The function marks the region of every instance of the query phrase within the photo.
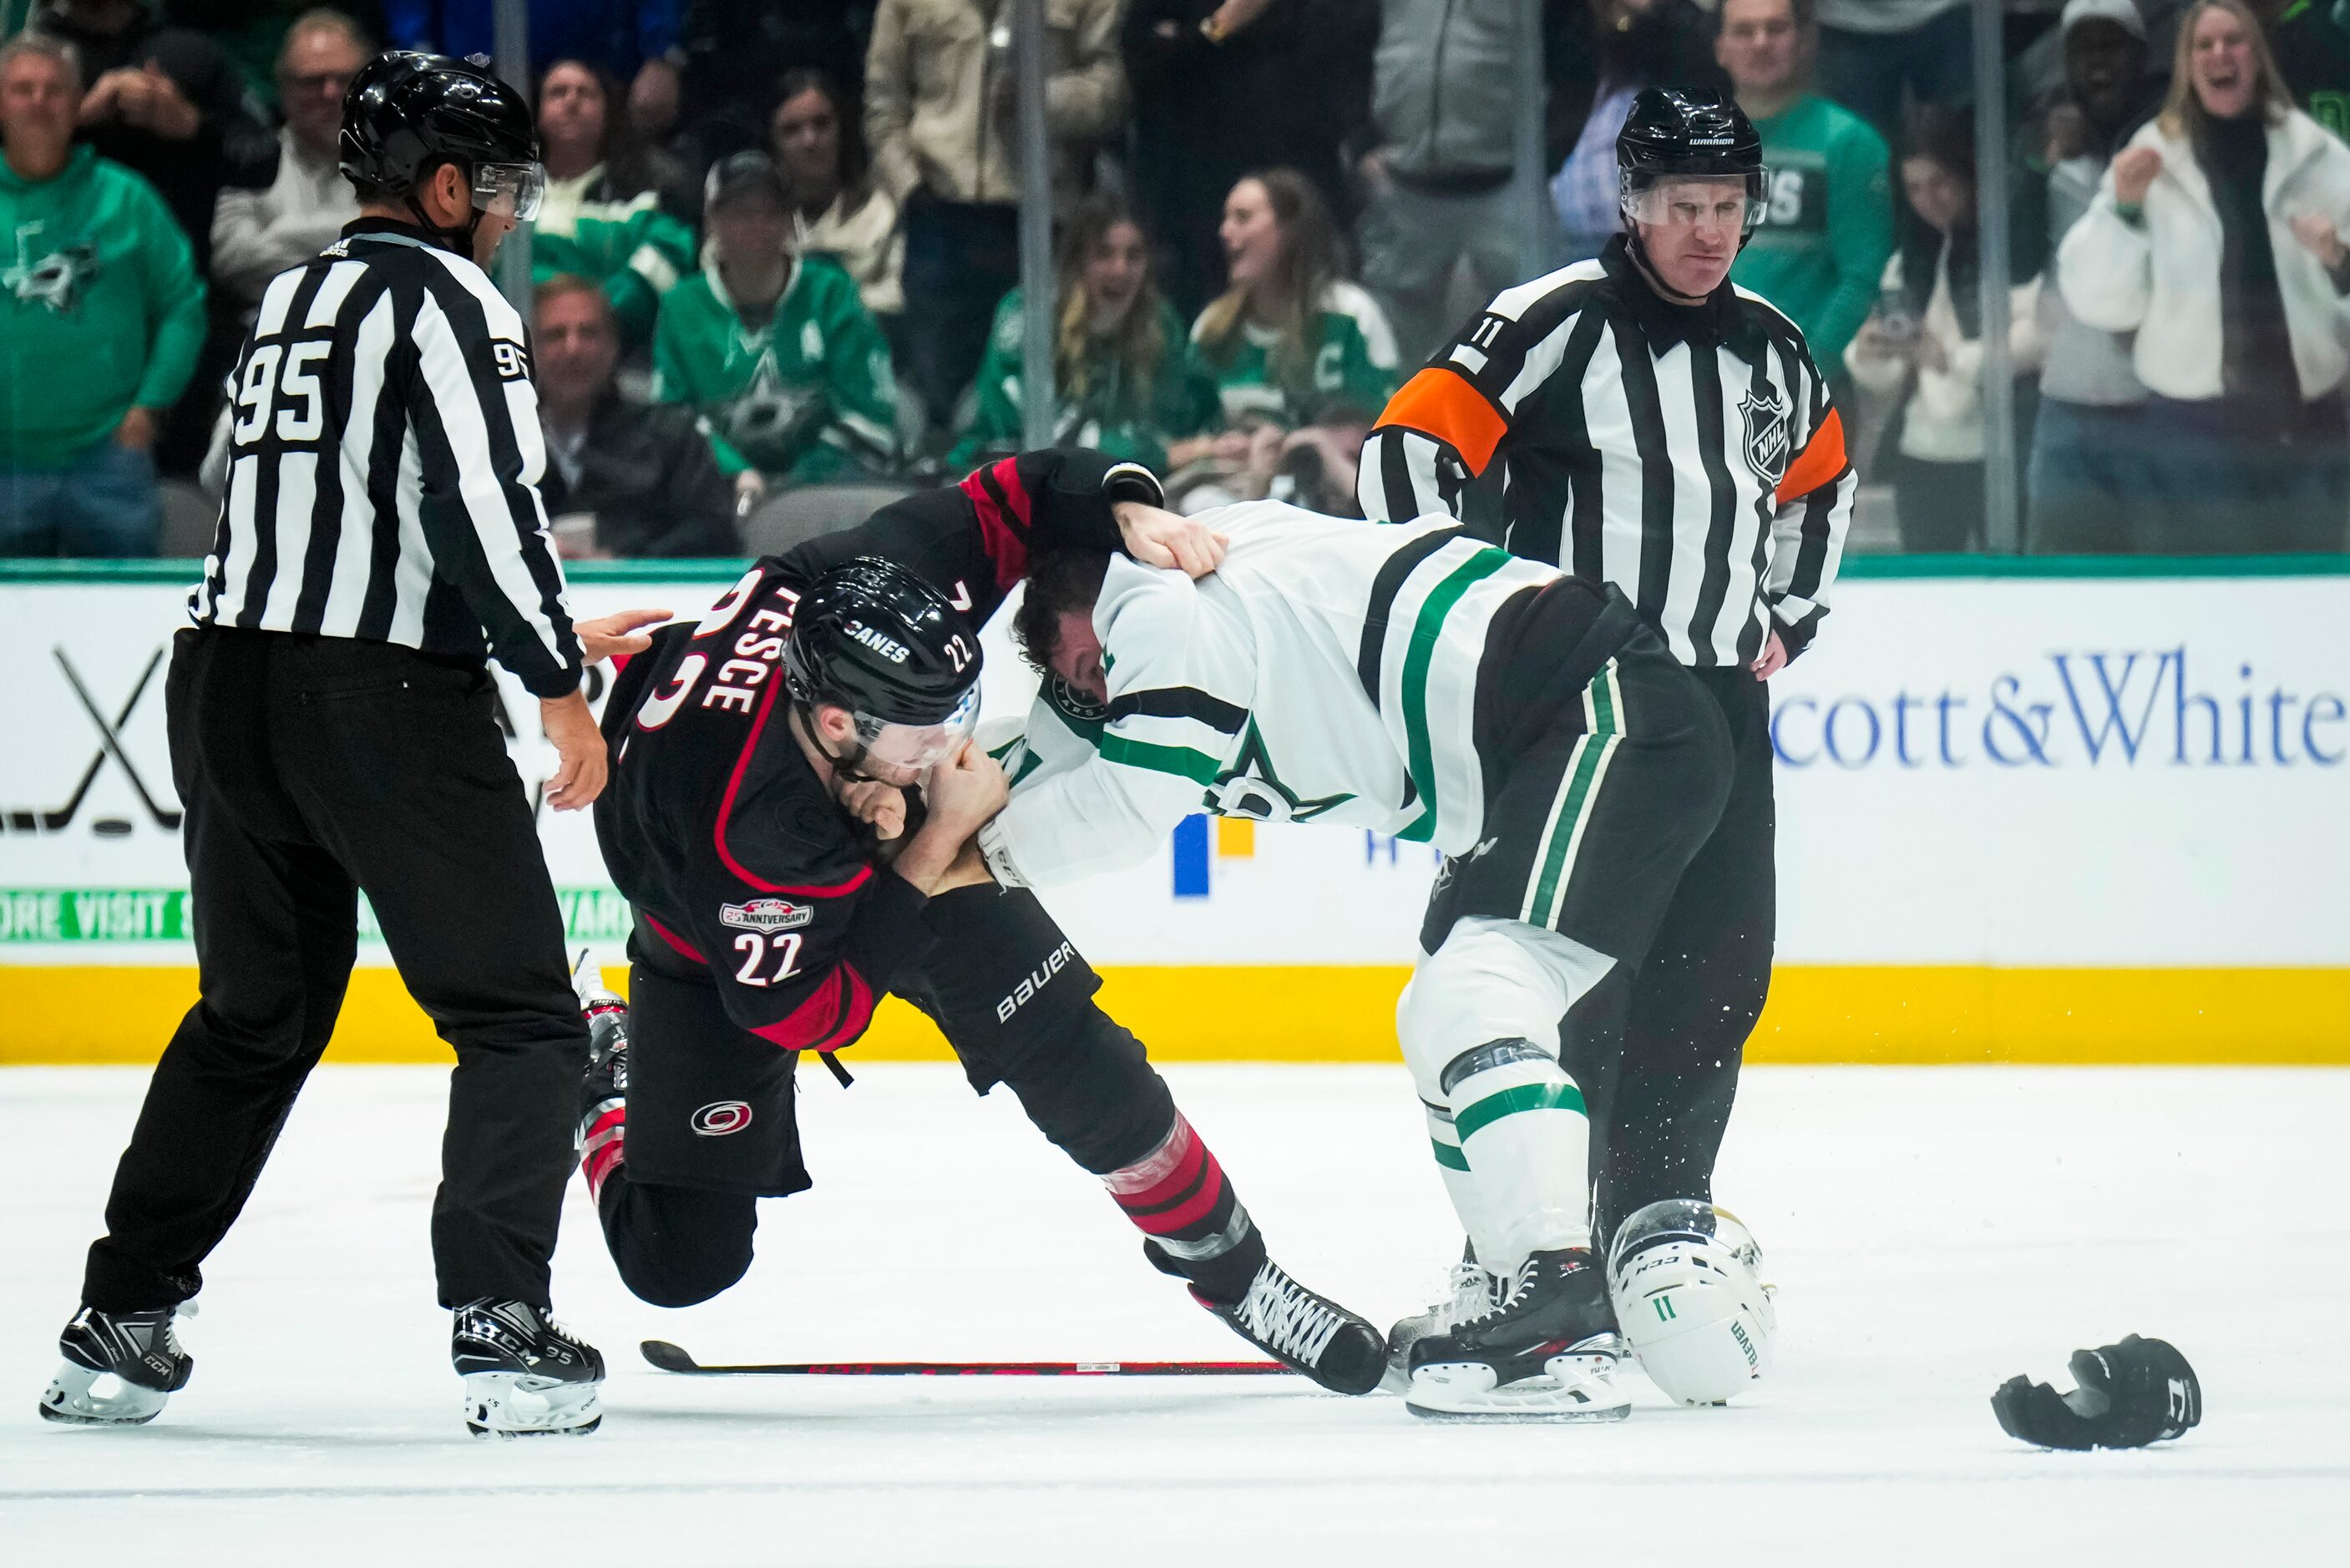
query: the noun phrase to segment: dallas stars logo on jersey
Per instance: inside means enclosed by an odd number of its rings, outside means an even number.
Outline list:
[[[18,228],[16,234],[17,260],[0,273],[0,287],[5,287],[15,298],[25,305],[41,304],[57,314],[72,314],[89,284],[99,274],[96,246],[88,243],[60,247],[36,258],[29,254],[36,238],[46,225],[31,223]]]

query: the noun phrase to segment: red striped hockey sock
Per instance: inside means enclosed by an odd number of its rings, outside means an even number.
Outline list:
[[[1146,1234],[1146,1251],[1156,1266],[1191,1282],[1196,1295],[1226,1304],[1241,1300],[1266,1255],[1263,1241],[1212,1153],[1179,1110],[1166,1137],[1145,1157],[1101,1178],[1125,1215]]]
[[[591,1202],[598,1201],[607,1179],[622,1165],[627,1112],[625,1099],[614,1098],[598,1106],[589,1120],[583,1135],[581,1167],[590,1191]]]

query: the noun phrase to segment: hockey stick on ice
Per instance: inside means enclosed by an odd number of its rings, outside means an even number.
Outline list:
[[[668,1372],[702,1376],[785,1375],[837,1376],[1244,1376],[1290,1373],[1290,1368],[1273,1361],[1128,1361],[1078,1362],[1000,1361],[906,1361],[702,1365],[679,1345],[658,1339],[640,1342],[640,1351],[650,1365]]]

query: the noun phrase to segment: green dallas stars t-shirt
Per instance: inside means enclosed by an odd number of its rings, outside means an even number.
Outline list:
[[[1318,316],[1318,338],[1308,384],[1284,387],[1274,379],[1271,358],[1278,334],[1246,322],[1221,347],[1204,343],[1195,322],[1191,339],[1200,363],[1215,381],[1226,426],[1263,418],[1293,428],[1322,421],[1334,407],[1350,410],[1367,423],[1376,419],[1399,384],[1396,342],[1384,313],[1367,291],[1342,279],[1326,289]]]
[[[654,400],[691,404],[709,421],[721,468],[732,475],[754,467],[771,479],[805,483],[852,475],[895,454],[895,389],[887,344],[847,274],[827,257],[799,257],[769,319],[757,328],[747,326],[727,292],[714,263],[673,289],[662,301],[653,343]]]

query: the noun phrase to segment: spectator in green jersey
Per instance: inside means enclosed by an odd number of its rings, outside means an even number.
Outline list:
[[[1818,41],[1814,0],[1722,0],[1715,54],[1732,81],[1737,99],[1762,136],[1770,181],[1764,218],[1731,269],[1733,281],[1766,298],[1795,321],[1820,363],[1834,367],[1876,302],[1881,275],[1893,249],[1894,222],[1887,150],[1882,139],[1858,116],[1810,91],[1810,69]]]
[[[1231,190],[1220,231],[1229,271],[1227,291],[1202,310],[1191,333],[1198,355],[1217,386],[1225,431],[1206,441],[1179,442],[1170,452],[1175,465],[1208,458],[1223,471],[1217,501],[1275,494],[1327,512],[1354,515],[1355,461],[1367,431],[1399,384],[1397,349],[1385,313],[1368,293],[1339,274],[1337,232],[1328,208],[1310,181],[1294,170],[1277,169],[1245,176]]]
[[[74,141],[82,84],[68,45],[28,33],[0,46],[0,555],[123,556],[155,555],[161,525],[152,449],[160,421],[187,384],[205,332],[204,293],[186,239],[157,191],[140,175]]]
[[[693,265],[693,239],[686,226],[659,209],[650,165],[632,144],[616,83],[599,69],[577,60],[561,60],[549,67],[539,82],[537,118],[548,184],[533,234],[532,265],[536,283],[566,275],[592,277],[604,287],[626,342],[640,346],[650,332],[660,299]]]
[[[653,344],[655,400],[691,403],[711,422],[719,465],[746,492],[783,483],[852,477],[886,468],[896,457],[896,394],[887,344],[847,273],[827,257],[794,254],[792,214],[784,181],[766,154],[746,151],[714,164],[705,183],[706,261],[702,270],[671,291],[662,302]]]
[[[1217,388],[1194,359],[1181,319],[1156,286],[1147,238],[1122,202],[1106,193],[1085,200],[1066,220],[1059,249],[1055,352],[1055,444],[1093,448],[1166,472],[1169,442],[1212,429],[1219,420]],[[1021,292],[1015,287],[1000,303],[978,379],[976,418],[950,459],[956,470],[1024,450],[1022,379],[1024,318]]]

